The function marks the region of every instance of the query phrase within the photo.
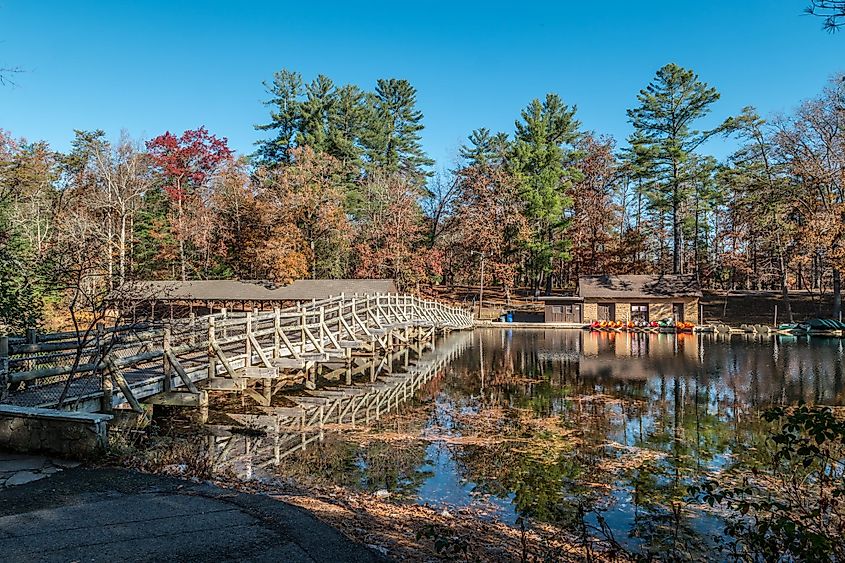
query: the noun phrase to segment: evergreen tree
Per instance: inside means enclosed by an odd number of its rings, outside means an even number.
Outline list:
[[[362,165],[362,157],[363,153],[362,138],[370,121],[370,116],[366,103],[366,95],[355,85],[346,85],[337,89],[334,102],[330,106],[328,114],[328,129],[327,152],[345,165],[355,164],[359,169]]]
[[[300,104],[301,119],[295,140],[297,146],[307,146],[316,152],[326,152],[329,146],[329,121],[333,106],[336,102],[336,91],[332,80],[324,75],[320,74],[305,88],[306,96],[305,101]]]
[[[573,203],[567,192],[575,171],[570,165],[574,151],[572,144],[578,139],[580,123],[575,117],[576,108],[567,106],[557,94],[548,94],[543,102],[536,99],[521,112],[521,119],[516,122],[515,140],[509,159],[509,166],[517,181],[532,231],[532,238],[529,244],[530,266],[537,289],[544,280],[547,292],[551,291],[553,270],[555,263],[568,259],[568,241],[558,236],[559,231],[567,225],[566,213]]]
[[[425,169],[433,164],[433,160],[427,157],[421,146],[420,133],[424,127],[422,123],[423,115],[416,107],[416,90],[407,80],[393,79],[379,79],[375,92],[370,98],[371,114],[371,124],[365,136],[368,158],[373,167],[381,168],[389,172],[399,172],[418,185],[431,173]]]
[[[639,168],[653,186],[652,201],[657,208],[667,207],[671,216],[673,247],[673,273],[682,273],[682,207],[689,194],[689,174],[695,169],[684,165],[701,145],[713,135],[725,129],[724,125],[708,131],[699,131],[692,128],[695,122],[709,113],[713,103],[720,98],[716,89],[699,80],[694,72],[670,63],[659,69],[651,83],[638,94],[639,107],[628,110],[627,114],[635,130],[629,139],[633,156]]]
[[[265,87],[271,98],[263,103],[271,107],[271,119],[269,123],[255,126],[258,131],[274,131],[276,137],[259,141],[256,155],[261,162],[267,164],[276,164],[289,162],[289,151],[294,145],[296,134],[301,131],[302,117],[302,78],[300,74],[286,69],[274,73],[272,84],[264,83]]]
[[[504,162],[509,145],[509,141],[506,133],[501,133],[491,134],[490,130],[486,128],[481,128],[473,131],[468,138],[470,145],[465,145],[460,148],[460,156],[467,161],[467,166],[476,166],[499,165]]]

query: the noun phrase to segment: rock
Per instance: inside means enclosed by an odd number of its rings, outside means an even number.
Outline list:
[[[375,492],[375,496],[378,498],[387,498],[390,496],[390,492],[385,489],[381,489]]]
[[[450,512],[446,509],[445,509],[439,514],[444,517],[451,518],[452,516]]]
[[[50,459],[51,463],[55,466],[64,469],[70,469],[75,468],[81,465],[81,462],[73,460],[59,459]]]
[[[382,554],[383,555],[387,556],[389,554],[389,550],[386,547],[378,545],[372,544],[366,544],[367,547]]]
[[[46,474],[31,472],[33,471],[21,471],[14,474],[14,475],[7,479],[5,486],[12,486],[21,485],[39,480],[48,476]]]
[[[0,472],[34,471],[41,469],[45,464],[46,458],[35,456],[16,456],[11,459],[6,459],[0,458]]]

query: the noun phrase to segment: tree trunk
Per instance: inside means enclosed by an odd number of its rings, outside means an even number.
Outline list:
[[[834,267],[832,272],[833,292],[833,301],[832,314],[833,318],[839,320],[841,317],[842,312],[841,291],[841,276],[839,268]]]

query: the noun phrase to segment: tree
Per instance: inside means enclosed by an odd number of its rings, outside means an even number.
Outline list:
[[[133,240],[132,234],[134,219],[142,203],[144,195],[152,183],[148,158],[124,132],[117,145],[113,146],[99,136],[92,138],[84,138],[80,141],[86,144],[86,151],[90,158],[96,185],[92,200],[99,209],[106,227],[105,235],[108,247],[108,274],[109,284],[111,288],[115,280],[120,287],[126,281]],[[117,267],[115,272],[114,255],[117,254]]]
[[[468,166],[500,165],[504,163],[509,147],[508,135],[504,133],[491,134],[490,130],[486,128],[481,128],[473,131],[468,138],[469,144],[461,147],[459,152],[461,157],[466,160]]]
[[[567,224],[566,214],[572,203],[569,193],[569,186],[576,171],[569,166],[573,151],[572,145],[578,139],[580,123],[575,119],[575,109],[564,104],[557,94],[548,94],[543,102],[535,98],[522,112],[521,119],[515,122],[516,129],[515,138],[508,161],[508,165],[516,180],[532,232],[531,240],[528,245],[530,270],[533,274],[533,283],[536,289],[545,281],[546,291],[550,293],[552,285],[552,275],[554,264],[569,257],[568,251],[569,241],[557,237]]]
[[[419,190],[403,175],[378,171],[369,178],[362,188],[362,192],[369,203],[358,219],[360,231],[356,237],[355,251],[357,259],[356,275],[360,277],[391,278],[403,289],[433,278],[441,273],[441,256],[438,250],[428,248],[426,244],[427,234],[424,217],[419,205]]]
[[[265,279],[280,283],[288,283],[309,274],[310,251],[298,228],[287,221],[283,209],[273,204],[273,198],[267,197],[261,183],[266,180],[267,169],[260,168],[252,179],[246,160],[242,158],[228,162],[214,180],[212,202],[215,216],[221,228],[218,234],[218,244],[225,249],[225,259],[228,269],[239,279]]]
[[[335,87],[330,78],[321,74],[305,87],[306,99],[299,105],[301,116],[300,130],[296,133],[296,146],[307,146],[318,152],[326,151],[329,147],[330,127],[330,116],[333,112],[333,107],[337,101]]]
[[[825,30],[832,32],[837,30],[843,25],[845,25],[845,0],[811,0],[809,5],[805,10],[808,14],[823,18],[823,25]]]
[[[806,102],[800,106],[795,116],[778,123],[775,138],[780,158],[791,174],[799,183],[796,201],[799,216],[802,243],[814,253],[814,264],[830,266],[833,289],[833,316],[838,317],[841,312],[841,272],[845,265],[845,79],[841,76],[834,79],[818,98]],[[816,267],[819,277],[821,268]]]
[[[43,321],[43,291],[37,269],[40,259],[47,250],[46,237],[53,234],[53,220],[56,196],[52,183],[57,175],[55,161],[45,145],[23,145],[0,129],[0,333],[19,332],[26,328],[34,327]]]
[[[475,260],[475,255],[481,255],[485,261],[485,284],[498,281],[507,291],[516,284],[519,267],[518,255],[531,234],[523,212],[523,206],[514,177],[503,166],[472,165],[458,171],[456,180],[459,190],[455,203],[453,222],[455,233],[451,246],[460,250],[458,261],[464,272],[473,271],[468,268]]]
[[[225,138],[219,138],[209,133],[203,126],[198,129],[186,131],[178,137],[168,132],[147,142],[147,148],[163,183],[163,187],[171,205],[175,207],[175,216],[172,221],[174,235],[177,242],[181,279],[186,281],[189,262],[189,242],[201,249],[204,272],[208,274],[210,266],[210,253],[209,218],[204,214],[207,210],[207,194],[203,193],[211,179],[223,163],[231,159],[232,155]],[[191,263],[193,270],[199,269]]]
[[[302,118],[301,109],[302,78],[300,74],[286,69],[282,69],[274,74],[272,83],[264,82],[265,89],[272,97],[263,103],[271,108],[269,123],[255,126],[258,131],[273,131],[277,135],[273,139],[262,140],[257,143],[258,147],[256,155],[260,161],[266,164],[275,164],[287,161],[290,149],[294,146],[295,135],[300,131]]]
[[[362,143],[362,138],[365,134],[369,121],[369,113],[366,104],[366,95],[355,85],[346,85],[337,89],[334,102],[330,105],[328,113],[328,129],[327,152],[338,160],[345,166],[354,166],[357,173],[363,165],[362,158],[364,150]]]
[[[794,245],[795,229],[790,217],[794,195],[794,183],[789,180],[786,169],[779,160],[768,124],[757,113],[753,107],[746,107],[738,117],[733,120],[732,126],[743,144],[729,159],[729,165],[719,171],[718,180],[731,195],[730,210],[731,216],[724,226],[724,238],[744,240],[753,245],[759,245],[767,256],[773,261],[772,268],[777,274],[775,281],[781,288],[787,318],[792,318],[788,293],[789,287],[788,267],[790,260],[790,250]],[[754,279],[766,282],[767,275],[756,268],[758,262],[752,259]]]
[[[613,152],[615,143],[609,138],[596,138],[593,134],[588,134],[578,141],[577,147],[579,156],[574,165],[578,171],[577,178],[571,185],[569,192],[572,203],[572,218],[567,228],[567,236],[572,242],[572,273],[574,278],[583,275],[611,272],[615,238],[612,230],[616,223],[616,213],[611,201],[618,174],[618,166]]]
[[[653,203],[656,208],[667,207],[671,216],[673,248],[672,272],[677,274],[682,272],[682,208],[689,194],[690,168],[684,166],[701,144],[714,135],[725,130],[725,125],[706,131],[699,131],[692,128],[695,122],[709,113],[713,103],[720,98],[716,89],[699,80],[694,72],[670,63],[659,69],[651,83],[637,95],[640,107],[628,110],[628,117],[635,130],[629,139],[634,159],[646,178],[653,186]]]
[[[311,278],[340,277],[346,272],[350,229],[343,206],[345,195],[343,189],[343,167],[335,158],[323,153],[317,153],[309,147],[291,149],[291,164],[282,168],[264,171],[259,174],[262,197],[271,207],[276,221],[288,225],[289,231],[298,230],[297,240],[301,240],[306,246],[300,250],[308,259]]]
[[[417,185],[421,185],[424,180],[430,173],[425,169],[434,163],[423,151],[420,141],[420,132],[425,128],[422,123],[423,113],[416,108],[416,90],[407,80],[393,79],[378,79],[375,92],[371,97],[372,124],[365,138],[368,158],[373,168],[381,168],[390,173],[400,173]]]

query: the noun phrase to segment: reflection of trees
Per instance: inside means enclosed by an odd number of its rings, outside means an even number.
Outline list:
[[[383,488],[406,498],[415,494],[424,481],[432,475],[431,471],[423,470],[426,459],[426,444],[420,441],[402,441],[401,443],[375,440],[360,444],[336,434],[327,434],[325,441],[312,448],[288,458],[277,470],[278,474],[294,478],[301,482],[318,485],[333,484],[372,492]]]

